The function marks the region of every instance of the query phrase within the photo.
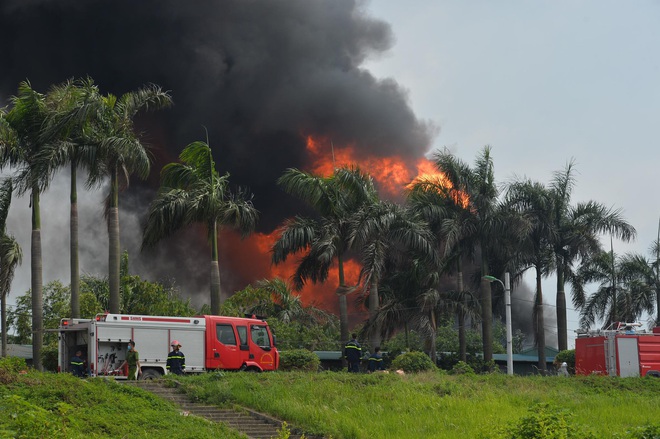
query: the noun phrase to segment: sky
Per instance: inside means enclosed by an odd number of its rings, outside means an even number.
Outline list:
[[[496,180],[503,183],[522,176],[546,183],[571,160],[576,161],[577,181],[572,198],[574,202],[593,200],[620,210],[638,232],[637,239],[630,244],[614,241],[615,253],[634,252],[648,255],[648,248],[657,237],[660,209],[657,200],[660,142],[657,130],[660,113],[660,26],[660,2],[651,0],[630,2],[593,0],[573,1],[419,1],[413,3],[377,0],[367,4],[371,14],[391,24],[395,40],[392,48],[377,59],[370,59],[366,67],[377,76],[394,78],[408,90],[409,101],[417,116],[434,122],[440,130],[433,142],[433,150],[446,148],[468,163],[472,163],[485,144],[492,147]],[[545,303],[551,305],[556,288],[553,276],[544,283]],[[578,325],[578,316],[569,316],[569,338]],[[609,237],[603,240],[609,249]]]
[[[573,159],[578,173],[573,202],[593,200],[620,210],[639,233],[635,243],[614,242],[615,252],[646,252],[658,232],[659,207],[655,205],[656,169],[660,157],[655,130],[660,107],[659,1],[641,0],[630,2],[599,0],[569,1],[416,1],[374,0],[370,2],[335,1],[223,2],[229,13],[202,1],[198,10],[167,1],[156,12],[152,3],[115,2],[101,15],[93,8],[103,0],[83,4],[73,1],[9,0],[0,6],[0,24],[11,36],[13,23],[31,22],[32,14],[40,15],[37,28],[51,35],[0,40],[0,53],[7,64],[0,67],[0,96],[3,102],[19,80],[27,77],[44,85],[89,73],[103,85],[113,84],[115,94],[151,79],[174,93],[175,105],[169,124],[190,112],[196,117],[179,124],[170,138],[157,129],[152,137],[180,146],[200,138],[200,124],[208,125],[213,144],[225,155],[215,161],[231,170],[233,178],[254,188],[259,208],[268,213],[271,205],[291,204],[271,192],[260,192],[285,167],[310,162],[298,137],[298,129],[333,138],[335,146],[353,140],[363,153],[412,157],[445,148],[470,164],[485,145],[491,145],[497,183],[503,184],[520,176],[547,183]],[[58,176],[42,199],[43,205],[63,207],[57,218],[44,213],[44,280],[68,279],[68,176]],[[84,238],[103,237],[101,194],[80,192],[82,271],[96,273],[108,263],[103,243]],[[29,211],[27,199],[15,199],[8,223],[10,232],[24,241],[25,263],[18,269],[10,301],[29,287]],[[205,284],[206,263],[194,258],[139,258],[139,241],[122,236],[138,272],[150,264],[170,272],[173,263],[183,266]],[[121,212],[122,232],[138,237],[142,219],[136,209]],[[122,201],[122,206],[135,206],[152,194],[143,186],[133,186],[130,193],[145,193]],[[53,15],[69,6],[75,25],[54,24]],[[290,152],[275,155],[259,146],[275,139]],[[555,288],[553,276],[544,283],[545,302],[551,310]],[[578,326],[578,315],[569,314],[569,338]],[[230,282],[240,267],[229,266],[222,275]],[[121,31],[114,26],[117,15],[130,18]],[[267,236],[277,224],[265,217],[268,227],[258,232]],[[84,19],[94,13],[97,21]]]

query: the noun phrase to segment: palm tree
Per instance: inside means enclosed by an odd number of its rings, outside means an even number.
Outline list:
[[[446,150],[436,153],[433,158],[437,169],[447,178],[442,184],[446,189],[437,186],[434,190],[432,182],[422,183],[420,188],[428,187],[427,192],[435,190],[447,194],[446,198],[456,207],[463,207],[458,216],[438,211],[438,215],[448,219],[444,232],[446,249],[457,249],[458,254],[470,253],[475,246],[480,250],[481,276],[489,274],[489,256],[506,227],[506,221],[502,219],[498,196],[499,192],[494,180],[494,173],[490,147],[486,146],[478,156],[473,169]],[[480,286],[480,293],[484,360],[488,362],[492,360],[493,346],[492,321],[492,293],[490,283],[482,278]]]
[[[150,167],[150,159],[146,149],[134,131],[134,119],[140,110],[158,109],[169,106],[172,102],[169,93],[152,84],[132,92],[125,93],[119,99],[110,93],[101,99],[101,107],[94,119],[90,132],[85,137],[85,142],[98,149],[98,157],[90,171],[90,183],[93,184],[110,177],[110,189],[106,202],[106,211],[109,241],[109,282],[110,290],[109,305],[111,313],[118,313],[120,308],[120,261],[119,190],[128,187],[130,175],[134,174],[143,179],[149,175]]]
[[[314,209],[319,215],[318,219],[297,217],[287,220],[280,229],[281,235],[273,247],[272,259],[275,264],[284,262],[289,255],[301,252],[307,252],[302,258],[293,277],[294,288],[300,290],[308,279],[314,283],[326,281],[332,262],[337,260],[338,276],[337,294],[339,299],[340,315],[340,334],[343,343],[348,342],[348,316],[346,295],[356,289],[346,286],[344,274],[344,259],[349,248],[350,219],[362,206],[375,203],[378,197],[371,178],[356,168],[339,168],[329,177],[316,176],[296,169],[288,169],[277,183],[288,193],[297,197]]]
[[[43,136],[48,104],[47,97],[33,89],[28,81],[20,83],[17,95],[11,98],[12,108],[8,112],[0,111],[0,169],[9,166],[18,170],[15,178],[16,188],[20,195],[30,191],[32,212],[31,255],[32,328],[33,362],[35,369],[42,370],[41,352],[43,343],[43,291],[40,202],[40,194],[47,188],[52,176],[48,169],[42,168],[35,158],[40,150],[50,141]]]
[[[41,167],[55,169],[66,165],[70,165],[70,260],[71,282],[71,318],[80,318],[80,286],[78,238],[77,175],[78,168],[82,166],[89,168],[100,165],[98,161],[97,148],[89,146],[85,140],[85,133],[90,127],[90,123],[94,114],[99,111],[101,99],[98,89],[90,78],[84,80],[68,81],[60,85],[53,87],[50,93],[53,97],[54,105],[50,108],[46,123],[45,135],[53,139],[52,143],[48,144],[37,154],[36,161],[41,162]]]
[[[599,320],[603,322],[602,327],[607,327],[616,322],[634,322],[645,313],[652,313],[654,309],[655,295],[649,280],[653,278],[653,273],[649,263],[643,256],[635,254],[627,254],[619,258],[613,251],[602,251],[581,265],[577,273],[574,283],[574,305],[581,310],[581,326],[590,327]],[[590,283],[597,283],[597,290],[587,298],[585,286]]]
[[[0,187],[0,316],[2,349],[1,354],[3,358],[7,356],[7,332],[6,323],[7,319],[6,300],[9,293],[16,266],[22,262],[22,254],[21,249],[14,237],[6,233],[6,222],[9,209],[11,202],[11,196],[13,188],[11,179],[6,179]]]
[[[462,300],[469,300],[471,293],[465,290],[463,267],[463,259],[467,256],[473,256],[475,248],[473,224],[470,220],[471,214],[467,207],[462,194],[442,177],[428,177],[415,180],[410,186],[408,198],[412,205],[412,209],[418,212],[427,220],[435,234],[438,242],[443,247],[444,263],[441,271],[448,274],[456,272],[456,288],[452,293],[454,300],[460,296]],[[462,362],[467,360],[466,318],[469,312],[468,302],[460,304],[455,303],[454,309],[457,315],[459,346],[459,357]]]
[[[171,163],[165,166],[161,173],[161,186],[157,196],[150,206],[148,219],[143,234],[143,246],[152,246],[161,239],[184,227],[193,223],[205,223],[211,248],[211,270],[210,301],[212,314],[219,314],[222,302],[218,250],[218,235],[219,229],[226,226],[240,230],[245,237],[255,229],[258,218],[258,212],[253,205],[250,196],[243,189],[233,193],[228,189],[229,173],[221,176],[216,169],[211,150],[207,143],[197,141],[188,145],[179,156],[181,163]]]
[[[508,189],[506,205],[518,213],[529,222],[529,228],[522,239],[520,251],[521,258],[535,268],[536,274],[536,285],[534,315],[536,342],[538,350],[538,360],[539,370],[544,374],[547,369],[545,358],[545,330],[543,308],[542,278],[547,276],[553,268],[552,247],[556,239],[556,230],[554,226],[552,214],[554,209],[554,200],[550,191],[542,184],[528,180],[513,182]]]
[[[433,235],[425,221],[411,210],[393,203],[381,201],[376,203],[363,206],[351,221],[350,230],[349,246],[361,249],[363,267],[360,276],[364,283],[364,292],[368,294],[369,300],[369,314],[370,342],[372,349],[381,345],[381,330],[376,323],[376,316],[380,302],[378,290],[380,281],[384,274],[386,259],[393,256],[394,251],[403,252],[411,251],[438,264]]]
[[[558,347],[560,351],[568,349],[568,337],[566,304],[565,283],[572,278],[573,272],[572,268],[576,261],[587,259],[592,255],[601,251],[599,237],[600,233],[607,233],[622,240],[627,242],[634,239],[636,234],[635,228],[624,220],[620,211],[608,208],[601,204],[591,201],[571,205],[571,197],[575,182],[574,162],[570,161],[562,172],[556,172],[549,186],[554,202],[553,220],[557,235],[553,247],[557,277],[557,295],[556,300]]]

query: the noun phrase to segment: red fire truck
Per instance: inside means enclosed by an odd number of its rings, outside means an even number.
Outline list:
[[[135,341],[140,360],[142,372],[141,379],[155,379],[167,373],[166,362],[172,340],[177,340],[182,346],[181,350],[185,355],[186,373],[198,373],[211,370],[234,370],[265,371],[278,370],[279,357],[274,338],[266,321],[255,318],[243,318],[216,316],[177,317],[111,314],[99,314],[93,319],[62,319],[59,329],[58,369],[63,372],[70,371],[70,359],[80,350],[86,364],[85,368],[89,376],[114,376],[119,379],[126,379],[127,369],[118,369],[126,357],[127,345],[130,340]]]
[[[581,375],[595,374],[625,377],[642,377],[647,376],[660,377],[660,327],[653,328],[653,332],[639,331],[640,323],[618,323],[615,329],[606,330],[578,332],[575,351],[575,364],[576,374]]]

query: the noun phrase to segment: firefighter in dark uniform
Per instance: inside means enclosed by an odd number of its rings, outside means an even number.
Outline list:
[[[75,356],[70,359],[71,370],[72,374],[77,377],[84,377],[84,361],[82,358],[82,351],[77,350]]]
[[[177,340],[173,340],[171,344],[173,351],[168,354],[166,366],[168,372],[178,375],[183,375],[185,367],[185,356],[180,350],[181,344]]]
[[[357,336],[354,332],[351,336],[353,338],[344,346],[344,356],[348,363],[348,372],[359,372],[360,361],[362,356],[361,345],[357,341]]]
[[[380,347],[376,347],[373,354],[368,358],[368,364],[367,368],[369,373],[377,371],[384,370],[383,363],[383,359],[380,353]]]

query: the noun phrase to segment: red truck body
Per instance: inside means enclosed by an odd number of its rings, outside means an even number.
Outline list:
[[[77,351],[82,351],[88,376],[114,376],[121,379],[127,376],[127,369],[118,369],[126,357],[126,350],[129,339],[135,341],[140,360],[143,379],[156,378],[167,373],[166,363],[171,341],[176,339],[182,346],[181,350],[185,355],[186,373],[195,373],[216,370],[242,370],[265,371],[277,370],[279,363],[279,357],[274,338],[267,323],[261,319],[217,316],[176,317],[111,314],[100,314],[94,319],[63,319],[59,329],[59,341],[58,364],[60,372],[70,371],[70,360]]]
[[[653,332],[638,332],[628,329],[596,331],[579,335],[576,340],[575,357],[575,367],[577,375],[588,375],[593,374],[626,377],[638,377],[651,376],[660,377],[660,328],[654,328]]]

